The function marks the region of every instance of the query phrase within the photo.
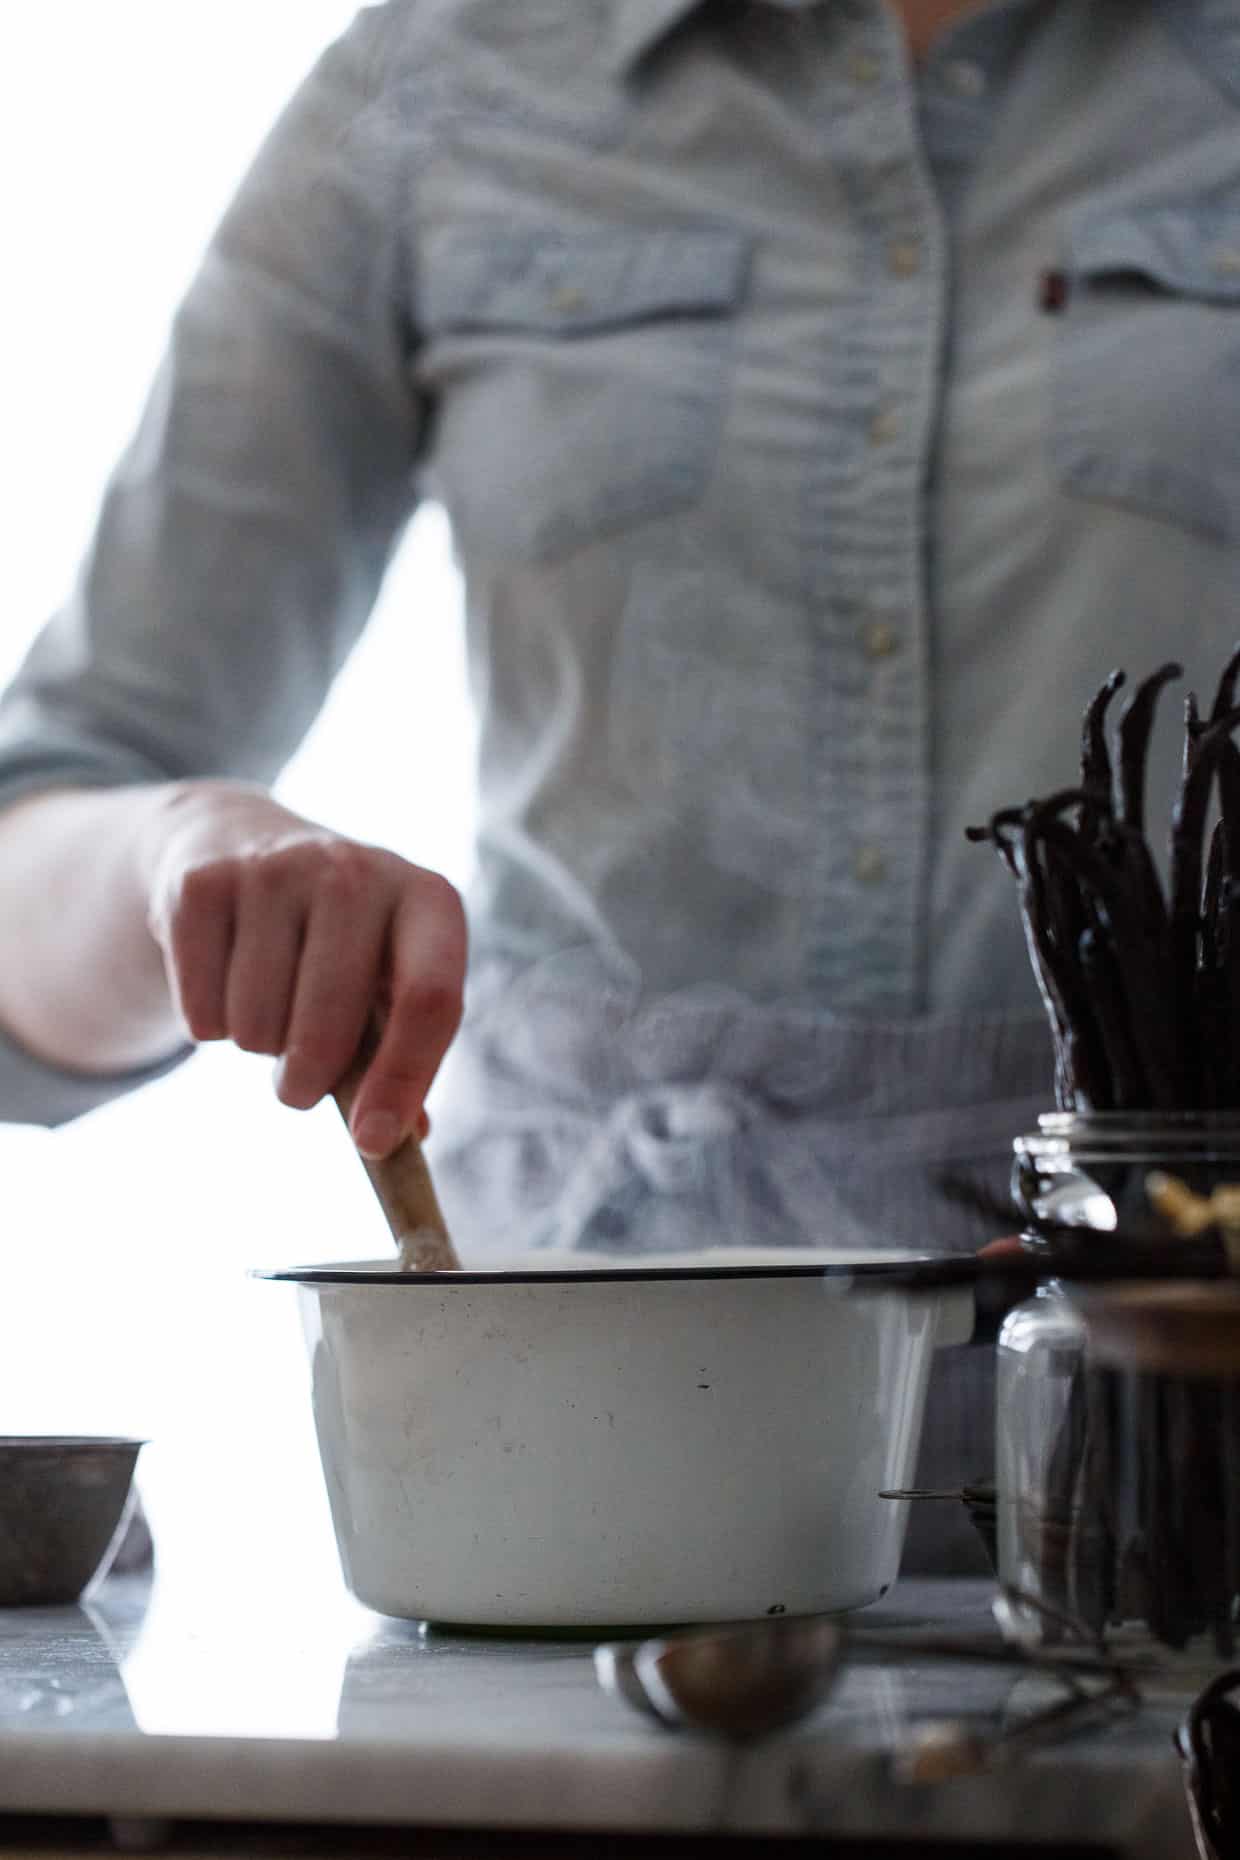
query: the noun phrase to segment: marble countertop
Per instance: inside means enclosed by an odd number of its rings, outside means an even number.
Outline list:
[[[490,1828],[938,1838],[1098,1843],[1142,1859],[1175,1860],[1195,1854],[1172,1735],[1193,1687],[1167,1680],[1149,1687],[1140,1712],[1037,1750],[1003,1769],[933,1785],[901,1783],[891,1764],[918,1722],[966,1717],[985,1731],[1046,1700],[1009,1671],[904,1657],[847,1668],[828,1703],[799,1729],[742,1752],[649,1722],[599,1690],[589,1641],[552,1642],[442,1634],[370,1615],[339,1590],[230,1593],[161,1579],[112,1579],[79,1609],[0,1611],[0,1813]],[[882,1607],[865,1611],[864,1626],[984,1628],[991,1591],[984,1582],[905,1582]]]

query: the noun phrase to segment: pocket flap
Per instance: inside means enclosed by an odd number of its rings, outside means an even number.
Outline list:
[[[1179,206],[1171,205],[1090,218],[1073,229],[1069,239],[1069,275],[1086,283],[1135,274],[1161,290],[1222,304],[1240,303],[1240,215],[1235,208],[1197,203]]]
[[[551,230],[496,228],[450,235],[427,252],[423,274],[422,323],[427,330],[504,328],[572,336],[671,314],[700,315],[726,311],[738,301],[748,268],[751,240],[724,230],[662,229],[574,234]]]

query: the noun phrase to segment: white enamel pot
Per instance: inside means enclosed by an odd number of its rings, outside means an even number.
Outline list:
[[[317,1437],[345,1579],[359,1600],[385,1615],[503,1628],[571,1628],[722,1620],[855,1608],[879,1598],[897,1578],[909,1506],[878,1495],[912,1483],[931,1359],[936,1346],[966,1340],[973,1323],[970,1291],[915,1292],[893,1285],[891,1256],[854,1263],[838,1255],[727,1252],[676,1264],[597,1267],[539,1256],[517,1268],[440,1276],[396,1273],[386,1262],[259,1274],[298,1285],[310,1358]]]

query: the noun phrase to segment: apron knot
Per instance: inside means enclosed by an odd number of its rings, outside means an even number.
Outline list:
[[[641,1232],[644,1251],[725,1243],[734,1223],[737,1194],[737,1142],[760,1116],[760,1105],[740,1088],[725,1083],[706,1081],[642,1087],[620,1098],[594,1133],[567,1184],[545,1244],[611,1251],[628,1244]],[[653,1197],[666,1204],[663,1208],[645,1206]]]
[[[710,1082],[654,1087],[635,1093],[621,1104],[616,1117],[632,1164],[653,1190],[674,1194],[694,1193],[705,1186],[710,1146],[730,1139],[752,1123],[753,1109],[746,1095],[737,1089]]]

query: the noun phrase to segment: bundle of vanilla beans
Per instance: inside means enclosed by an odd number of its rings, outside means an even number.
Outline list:
[[[1146,837],[1146,777],[1149,744],[1159,695],[1181,670],[1169,663],[1136,687],[1111,738],[1107,713],[1125,679],[1116,671],[1085,710],[1079,787],[1000,811],[968,837],[993,842],[1018,883],[1026,940],[1054,1035],[1056,1103],[1065,1111],[1240,1112],[1240,767],[1237,647],[1224,669],[1208,715],[1188,696],[1182,774],[1171,820],[1169,882],[1165,892]],[[1182,1377],[1097,1365],[1084,1358],[1071,1376],[1066,1408],[1036,1492],[1017,1495],[1021,1548],[1047,1602],[1068,1609],[1097,1632],[1114,1623],[1140,1621],[1172,1647],[1208,1633],[1220,1655],[1232,1656],[1240,1612],[1240,1378]],[[1149,1164],[1136,1164],[1105,1184],[1126,1226]]]
[[[995,813],[987,826],[967,830],[970,839],[992,841],[1019,884],[1026,940],[1055,1038],[1055,1098],[1064,1111],[1240,1109],[1240,749],[1231,738],[1240,721],[1235,695],[1240,668],[1240,647],[1225,666],[1208,717],[1187,697],[1182,779],[1171,822],[1169,896],[1165,893],[1145,834],[1148,748],[1159,694],[1182,670],[1170,663],[1139,684],[1122,712],[1114,744],[1107,739],[1106,716],[1125,674],[1113,672],[1084,713],[1080,786]]]
[[[1023,1564],[1036,1571],[1039,1598],[1085,1622],[1096,1634],[1125,1623],[1143,1623],[1161,1643],[1179,1649],[1206,1635],[1221,1658],[1234,1658],[1240,1612],[1240,1383],[1236,1379],[1184,1377],[1097,1365],[1084,1360],[1072,1376],[1064,1418],[1051,1448],[1041,1491],[1011,1495],[1018,1508],[1017,1527]]]

